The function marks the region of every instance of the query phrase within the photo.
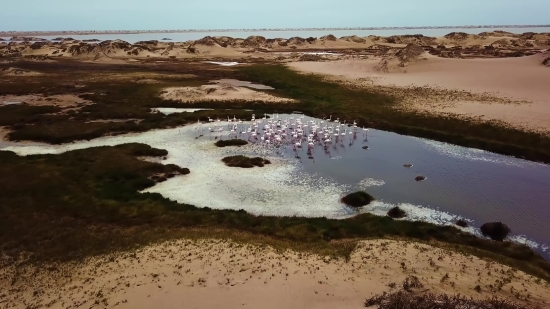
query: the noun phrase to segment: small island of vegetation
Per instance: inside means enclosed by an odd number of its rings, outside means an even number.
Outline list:
[[[222,160],[227,166],[234,167],[249,168],[253,168],[254,166],[261,167],[262,167],[267,164],[271,164],[272,163],[268,160],[260,157],[256,157],[252,158],[241,155],[237,155],[235,156],[231,156],[223,158]]]

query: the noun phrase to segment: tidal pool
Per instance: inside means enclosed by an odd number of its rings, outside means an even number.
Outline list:
[[[217,121],[178,128],[101,138],[61,145],[3,143],[0,149],[13,151],[21,155],[50,153],[54,154],[81,148],[137,142],[168,150],[169,154],[163,164],[174,164],[191,169],[190,175],[175,177],[146,190],[148,192],[157,192],[170,199],[189,204],[217,209],[241,209],[259,215],[323,217],[343,219],[366,211],[382,216],[391,208],[397,205],[409,213],[406,220],[420,220],[440,224],[452,225],[459,217],[464,218],[472,224],[468,231],[479,235],[477,228],[484,222],[503,221],[512,228],[512,240],[525,243],[544,254],[550,241],[550,230],[546,225],[550,218],[550,166],[478,150],[378,130],[350,127],[342,124],[295,114],[264,116],[252,123],[250,119],[240,122]],[[245,169],[228,167],[221,161],[223,157],[236,154],[262,156],[271,160],[273,164],[260,168]],[[340,196],[360,189],[365,190],[376,197],[376,201],[358,211],[339,203]],[[216,140],[236,137],[251,141],[247,146],[218,148],[213,145]],[[414,181],[417,175],[427,176],[426,181]],[[408,169],[404,164],[413,164]]]

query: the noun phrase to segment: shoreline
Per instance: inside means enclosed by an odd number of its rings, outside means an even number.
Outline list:
[[[368,30],[413,30],[436,29],[481,29],[485,28],[492,29],[527,28],[543,28],[550,27],[550,24],[546,25],[543,24],[539,25],[472,25],[450,26],[422,26],[400,27],[339,27],[317,28],[263,28],[241,29],[196,29],[162,30],[77,30],[27,31],[0,31],[0,36],[15,36],[38,35],[84,35],[129,34],[166,33],[197,33],[220,32],[255,32],[266,31],[273,32],[296,31],[321,31]]]

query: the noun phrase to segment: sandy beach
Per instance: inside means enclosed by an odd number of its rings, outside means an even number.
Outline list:
[[[217,308],[221,306],[228,308],[360,308],[367,297],[380,293],[408,289],[412,292],[457,293],[475,298],[486,298],[492,295],[539,305],[550,309],[550,286],[528,275],[505,266],[422,244],[387,240],[369,240],[361,242],[348,261],[288,250],[282,251],[268,247],[217,240],[178,240],[148,247],[132,252],[92,258],[80,264],[56,264],[38,268],[30,267],[9,268],[0,270],[0,307],[5,308],[24,308],[45,306],[51,308]],[[417,282],[412,288],[403,283],[408,279]]]

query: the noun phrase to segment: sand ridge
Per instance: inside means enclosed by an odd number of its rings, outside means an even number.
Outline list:
[[[8,95],[0,96],[0,106],[5,105],[18,104],[22,104],[22,103],[33,106],[56,106],[64,108],[78,107],[84,105],[91,104],[91,102],[83,99],[76,95],[71,94],[55,95],[46,96],[42,95],[34,94],[29,95]]]
[[[213,85],[204,85],[197,87],[175,87],[165,88],[160,95],[164,100],[174,100],[188,103],[202,101],[225,101],[238,100],[266,102],[291,103],[295,101],[287,98],[277,97],[267,93],[254,90],[247,87],[235,86],[230,83],[225,82],[221,82]]]
[[[143,248],[135,251],[91,258],[81,263],[58,263],[40,267],[28,266],[3,268],[0,273],[0,306],[11,308],[25,308],[39,306],[54,308],[150,308],[154,307],[171,308],[213,308],[221,306],[228,308],[301,308],[305,306],[319,308],[356,308],[361,306],[366,297],[386,291],[400,290],[406,278],[415,277],[424,285],[420,292],[460,294],[477,298],[483,298],[493,295],[510,299],[540,304],[545,308],[550,308],[550,286],[542,281],[508,267],[422,244],[388,240],[368,240],[360,242],[348,261],[331,257],[222,240],[189,240],[181,239]]]

